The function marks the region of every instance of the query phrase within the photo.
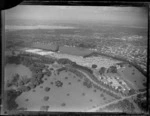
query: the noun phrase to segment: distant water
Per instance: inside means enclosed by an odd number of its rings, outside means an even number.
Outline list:
[[[67,26],[53,26],[45,25],[41,25],[27,26],[22,26],[18,25],[20,26],[16,25],[6,25],[5,28],[7,30],[22,30],[26,29],[24,30],[33,29],[74,29],[77,27]]]

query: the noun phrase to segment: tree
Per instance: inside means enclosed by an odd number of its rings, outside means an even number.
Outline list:
[[[107,73],[117,73],[117,67],[115,66],[110,66],[107,71]]]
[[[28,75],[24,75],[23,77],[22,75],[22,80],[24,84],[26,84],[31,80],[26,76]]]
[[[128,91],[130,92],[127,94],[132,95],[136,92],[134,91],[136,90],[132,89]]]
[[[12,90],[8,90],[3,94],[6,95],[6,106],[7,108],[5,109],[10,110],[16,110],[18,106],[18,104],[16,104],[15,99],[22,93],[15,90],[10,89]]]
[[[12,85],[16,85],[18,82],[19,78],[19,74],[15,74],[12,76],[12,80],[11,78],[10,82]]]
[[[92,68],[97,68],[97,65],[96,64],[92,64]]]
[[[101,67],[99,70],[100,75],[103,75],[105,73],[106,69],[105,67]]]
[[[51,71],[47,71],[45,74],[48,76],[51,76],[52,72],[51,74]]]
[[[71,64],[71,61],[70,60],[65,58],[60,58],[62,59],[58,59],[57,63],[58,61],[58,64]]]

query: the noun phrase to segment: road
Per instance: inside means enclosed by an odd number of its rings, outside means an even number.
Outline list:
[[[118,97],[123,97],[120,93],[119,95],[115,93],[115,92],[110,90],[107,88],[103,86],[100,86],[100,84],[99,84],[92,79],[91,79],[87,73],[82,71],[78,69],[75,69],[87,76],[84,77],[86,77],[92,82],[96,85],[101,87],[102,88],[108,91],[110,91],[114,94],[120,96]]]
[[[104,108],[104,107],[114,103],[116,103],[120,101],[124,100],[128,98],[130,98],[137,95],[145,92],[146,91],[142,92],[139,92],[134,94],[130,96],[125,96],[127,97],[123,96],[120,96],[123,98],[119,99],[118,99],[114,101],[108,103],[101,106],[99,106],[95,108],[85,110],[82,112],[94,112],[100,109],[100,108]],[[86,75],[87,78],[91,80],[89,81],[91,81],[95,84],[99,86],[100,86],[99,84],[92,80],[89,76],[89,75],[82,71],[78,69],[77,70],[79,71],[85,75]],[[104,90],[105,89],[107,89],[105,87],[101,86]],[[111,91],[109,89],[106,90]],[[117,94],[115,92],[112,93]]]

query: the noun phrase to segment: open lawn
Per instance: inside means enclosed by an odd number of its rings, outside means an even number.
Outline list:
[[[40,111],[38,110],[47,111],[82,111],[90,108],[95,107],[98,105],[103,105],[111,101],[115,100],[115,98],[97,89],[92,86],[91,88],[87,88],[87,87],[83,85],[83,83],[85,80],[78,77],[74,74],[72,72],[66,71],[61,71],[58,76],[55,70],[51,70],[52,74],[51,76],[44,76],[43,80],[44,82],[45,83],[41,84],[35,88],[30,90],[30,91],[22,93],[21,95],[17,97],[15,101],[19,105],[18,109],[23,108],[29,111]]]
[[[19,77],[24,76],[25,76],[29,78],[32,77],[32,73],[29,68],[21,64],[18,65],[14,64],[7,64],[5,67],[5,81],[9,80],[9,78],[10,80],[12,76],[17,73],[21,76]]]
[[[120,68],[118,71],[118,72],[121,76],[122,78],[128,82],[130,82],[134,84],[136,89],[138,89],[136,90],[147,88],[142,84],[147,82],[145,81],[147,80],[145,76],[143,75],[142,74],[142,73],[135,68],[136,67],[130,66],[128,63],[127,65],[126,63],[125,68]]]

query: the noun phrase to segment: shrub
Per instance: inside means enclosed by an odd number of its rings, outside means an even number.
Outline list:
[[[44,96],[43,100],[44,98],[44,101],[48,101],[49,100],[49,96]]]
[[[89,81],[91,80],[85,79],[83,83],[83,85],[87,87],[88,88],[92,88],[92,82]]]
[[[12,76],[12,80],[10,80],[13,85],[14,85],[18,82],[19,78],[19,74],[15,74]]]
[[[26,84],[31,80],[26,76],[22,76],[22,80],[24,84]]]
[[[105,73],[106,69],[105,67],[101,67],[99,70],[99,74],[102,75]]]
[[[90,69],[84,66],[83,66],[76,64],[71,65],[75,68],[76,68],[87,71],[88,72],[91,74],[93,74],[93,71]]]
[[[51,88],[47,87],[45,89],[46,92],[50,91],[50,89]]]
[[[70,60],[65,58],[60,58],[62,59],[58,59],[57,63],[58,61],[58,64],[70,64],[70,65],[74,63]]]
[[[58,71],[56,72],[60,73],[62,71],[66,70],[66,67],[63,67],[56,70]]]
[[[17,64],[15,65],[20,64],[20,57],[18,56],[7,56],[6,59],[6,65],[7,63],[10,64]]]
[[[58,80],[58,81],[55,82],[55,85],[58,87],[62,87],[63,85],[63,83],[62,82]]]
[[[40,109],[40,111],[48,111],[49,107],[50,106],[41,106]]]
[[[115,66],[110,66],[107,71],[107,73],[117,73],[117,67]]]
[[[92,68],[97,68],[97,65],[96,64],[92,64]]]

